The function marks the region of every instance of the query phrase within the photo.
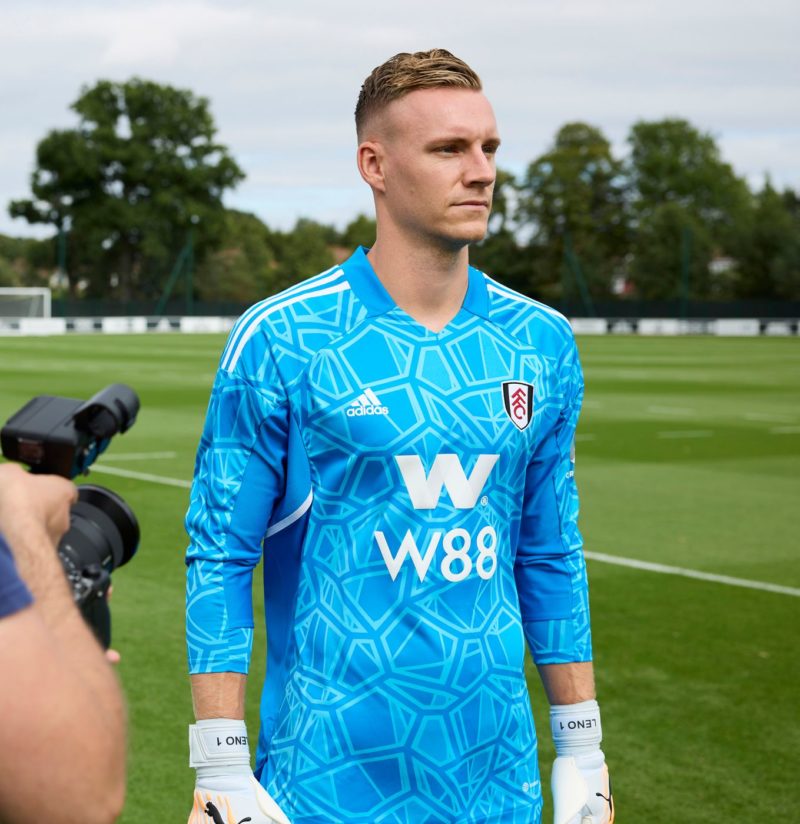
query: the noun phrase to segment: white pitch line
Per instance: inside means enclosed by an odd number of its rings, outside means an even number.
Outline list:
[[[587,551],[585,555],[587,559],[658,573],[675,575],[722,584],[747,588],[800,597],[800,589],[762,582],[709,573],[677,567]],[[143,473],[95,464],[92,471],[181,488],[191,488],[191,481]]]
[[[776,423],[794,423],[796,420],[796,415],[785,415],[769,413],[749,412],[751,413],[745,413],[744,418],[751,421],[760,421]]]
[[[126,461],[153,460],[175,458],[178,454],[174,451],[164,451],[160,452],[123,453],[106,456],[106,459],[113,461]]]
[[[793,426],[781,426],[773,427],[769,430],[771,434],[796,434],[800,433],[800,425]]]
[[[721,584],[746,588],[793,596],[800,597],[800,589],[769,583],[704,572],[680,567],[676,567],[633,559],[587,551],[585,555],[588,559],[657,573],[674,575]]]
[[[647,411],[652,414],[681,415],[681,416],[686,415],[695,414],[695,410],[689,408],[679,407],[658,406],[654,405],[647,407]]]
[[[659,431],[656,436],[661,439],[701,438],[705,437],[709,437],[713,435],[713,431],[709,430],[677,430],[673,431]]]
[[[183,488],[191,488],[191,481],[166,477],[148,473],[144,473],[108,466],[104,464],[96,464],[92,466],[92,471],[138,480],[146,481],[159,484]]]

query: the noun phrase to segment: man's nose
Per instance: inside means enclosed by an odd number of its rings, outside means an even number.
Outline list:
[[[495,163],[493,155],[489,155],[484,151],[483,147],[477,147],[468,154],[469,160],[465,173],[465,182],[469,185],[476,185],[489,186],[494,182],[496,175]]]

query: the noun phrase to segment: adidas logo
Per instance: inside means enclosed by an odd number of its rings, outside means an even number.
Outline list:
[[[349,405],[346,411],[347,416],[354,417],[360,416],[389,415],[389,410],[387,406],[382,405],[379,399],[371,389],[366,389],[358,398]]]

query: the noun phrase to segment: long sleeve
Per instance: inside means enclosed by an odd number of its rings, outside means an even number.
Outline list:
[[[217,374],[197,455],[190,505],[185,524],[191,542],[186,553],[187,573],[186,631],[190,673],[247,672],[252,644],[252,572],[262,555],[262,543],[274,512],[279,512],[281,499],[284,493],[289,429],[288,405],[277,370],[268,350],[256,345],[249,347],[231,372],[221,368]]]
[[[577,525],[579,507],[575,473],[574,439],[583,395],[583,379],[576,346],[572,338],[557,367],[559,394],[553,401],[553,408],[545,412],[542,438],[527,469],[525,493],[515,567],[515,573],[525,634],[536,664],[562,663],[591,660],[591,635],[587,581],[582,538]]]

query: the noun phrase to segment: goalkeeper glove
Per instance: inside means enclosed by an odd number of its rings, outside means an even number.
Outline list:
[[[250,755],[245,721],[228,719],[209,719],[199,721],[189,727],[190,766],[196,768],[196,782],[193,806],[187,824],[241,824],[246,821],[255,824],[292,824],[274,800],[255,778],[250,765]]]
[[[572,705],[551,706],[551,728],[557,756],[554,762],[551,777],[551,784],[554,806],[554,824],[613,824],[615,812],[609,776],[604,755],[600,748],[602,737],[599,709],[596,701],[592,700]]]

